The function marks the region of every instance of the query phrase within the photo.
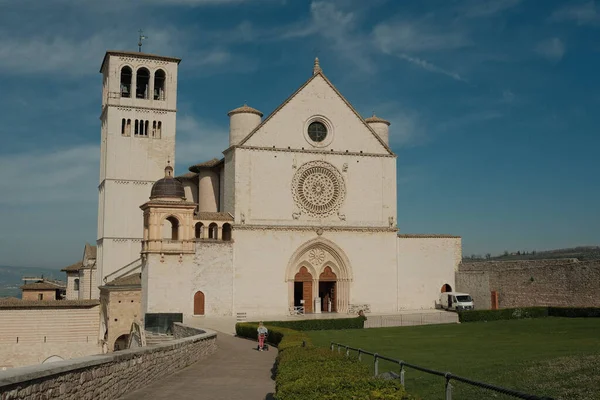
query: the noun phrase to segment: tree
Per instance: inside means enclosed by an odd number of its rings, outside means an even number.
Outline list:
[[[491,254],[489,253],[487,253],[485,257],[486,257],[487,260],[490,260],[491,258]]]
[[[505,255],[505,257],[509,255],[508,251],[505,250],[503,254],[504,257]]]

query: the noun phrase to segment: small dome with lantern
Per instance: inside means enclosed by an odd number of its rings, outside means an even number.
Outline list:
[[[152,186],[150,200],[159,199],[170,199],[185,200],[185,193],[184,188],[182,184],[179,180],[174,178],[173,173],[173,169],[169,161],[168,164],[165,168],[165,177],[155,182]]]

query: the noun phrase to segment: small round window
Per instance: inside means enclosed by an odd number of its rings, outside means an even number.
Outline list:
[[[322,142],[327,136],[327,129],[326,127],[323,123],[319,122],[312,122],[308,127],[308,134],[311,140],[315,142]]]

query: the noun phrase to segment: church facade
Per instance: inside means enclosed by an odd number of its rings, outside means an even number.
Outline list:
[[[230,112],[229,148],[223,150],[223,157],[191,166],[188,174],[174,177],[176,71],[179,60],[140,53],[108,52],[104,64],[105,84],[117,90],[112,107],[119,111],[107,116],[107,138],[123,142],[113,148],[102,144],[102,162],[122,166],[113,170],[113,200],[101,192],[99,219],[99,271],[104,282],[141,270],[142,314],[169,314],[219,316],[260,316],[309,313],[355,313],[359,310],[375,313],[392,313],[404,310],[435,308],[441,289],[454,286],[454,275],[461,258],[461,238],[456,236],[399,234],[397,223],[397,157],[389,146],[389,122],[378,117],[363,118],[326,77],[316,60],[309,78],[265,119],[260,111],[245,105]],[[161,92],[156,96],[156,82],[148,87],[151,99],[139,88],[132,88],[138,69],[147,69],[151,83],[159,70]],[[137,178],[132,170],[140,167],[132,160],[126,166],[120,159],[128,149],[150,169]],[[160,135],[152,122],[161,111],[165,115]],[[123,151],[123,143],[147,139],[141,147],[136,144]],[[150,113],[149,124],[138,122],[140,113]],[[141,93],[139,98],[123,97],[124,91]],[[131,196],[118,207],[114,204],[125,196]],[[145,129],[146,137],[140,138],[140,129]]]

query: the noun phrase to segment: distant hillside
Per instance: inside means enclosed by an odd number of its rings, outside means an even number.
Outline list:
[[[60,269],[39,268],[33,267],[20,267],[0,266],[0,297],[21,297],[20,289],[19,288],[23,283],[22,278],[23,276],[36,277],[41,277],[42,275],[47,278],[52,278],[65,281],[66,277],[65,273],[60,271]]]
[[[492,256],[489,254],[483,256],[481,255],[475,255],[463,256],[463,260],[472,262],[473,261],[502,261],[525,260],[553,259],[566,258],[576,258],[581,261],[588,260],[595,260],[600,259],[600,246],[578,246],[578,247],[559,249],[540,251],[526,251],[506,252],[502,255]]]

